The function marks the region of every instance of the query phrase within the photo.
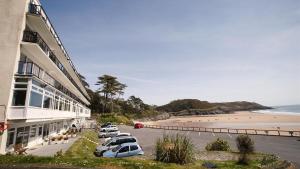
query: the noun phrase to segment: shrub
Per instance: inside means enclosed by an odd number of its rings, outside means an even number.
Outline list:
[[[54,157],[62,157],[63,156],[63,152],[61,148],[60,150],[55,153]]]
[[[121,115],[107,114],[103,114],[105,115],[102,115],[97,118],[97,122],[101,124],[104,124],[108,122],[119,124],[120,124],[133,125],[133,123],[130,119],[125,116]]]
[[[252,139],[247,135],[239,135],[236,139],[238,151],[239,149],[240,153],[250,153],[254,152],[254,143]]]
[[[194,146],[191,141],[191,139],[184,135],[176,134],[178,135],[164,135],[162,139],[158,139],[156,143],[156,160],[164,162],[171,163],[186,164],[192,162],[194,159]]]
[[[208,151],[229,151],[230,149],[230,147],[227,141],[223,140],[219,138],[217,138],[217,140],[213,142],[206,144],[208,145],[204,148]]]
[[[247,135],[239,135],[236,139],[237,147],[240,153],[239,161],[238,162],[242,164],[247,164],[245,165],[249,164],[249,161],[248,154],[254,152],[254,143],[252,139]]]

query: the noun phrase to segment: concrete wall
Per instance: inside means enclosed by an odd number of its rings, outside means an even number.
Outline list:
[[[25,13],[29,0],[1,0],[0,3],[0,60],[1,58],[0,65],[0,106],[2,111],[0,113],[0,121],[6,121],[5,114],[8,109],[7,108],[11,101],[12,93],[12,88],[13,76],[16,71],[17,67],[17,63],[19,59],[20,55],[20,42],[22,37],[22,33],[25,27],[25,20],[26,18]],[[5,146],[6,142],[7,133],[5,131],[0,138],[0,153],[4,153]]]

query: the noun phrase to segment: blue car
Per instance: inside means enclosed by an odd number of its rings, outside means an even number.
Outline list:
[[[139,155],[143,155],[144,153],[141,147],[135,142],[136,143],[124,143],[114,148],[103,153],[103,157],[116,158],[126,157]]]

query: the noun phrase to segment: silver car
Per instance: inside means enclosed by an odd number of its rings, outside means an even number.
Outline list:
[[[117,136],[120,132],[121,131],[115,130],[109,130],[107,131],[100,131],[98,134],[99,138],[104,138]]]
[[[137,141],[138,140],[134,137],[130,136],[124,136],[122,137],[115,137],[107,141],[100,146],[97,147],[94,153],[97,156],[102,156],[104,152],[124,143],[136,143]]]
[[[120,145],[119,145],[116,147],[103,153],[103,157],[117,158],[133,156],[139,155],[143,155],[144,153],[141,147],[136,143],[124,143]]]
[[[105,138],[104,142],[105,140],[105,142],[109,140],[114,137],[120,137],[127,136],[131,136],[131,134],[129,133],[117,133],[119,134],[115,135]]]

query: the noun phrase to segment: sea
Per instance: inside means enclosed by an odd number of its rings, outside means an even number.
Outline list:
[[[274,114],[284,114],[295,115],[299,115],[300,117],[300,104],[298,105],[291,105],[277,106],[273,106],[272,105],[273,109],[264,110],[260,110],[256,111],[254,111],[259,113]]]

